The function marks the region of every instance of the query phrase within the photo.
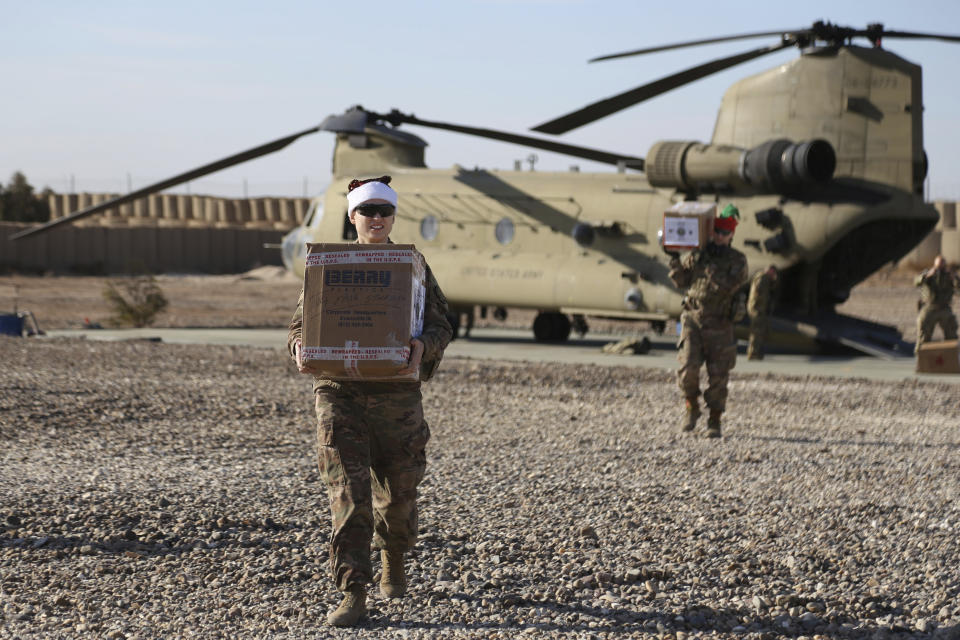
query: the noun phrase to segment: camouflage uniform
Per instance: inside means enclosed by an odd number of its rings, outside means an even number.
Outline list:
[[[945,340],[956,339],[958,326],[956,317],[951,308],[951,304],[955,289],[960,288],[960,279],[954,272],[945,269],[924,272],[915,279],[915,285],[921,287],[921,300],[922,304],[917,321],[917,346],[932,339],[935,328],[939,324],[943,332]]]
[[[755,274],[751,282],[747,308],[750,321],[749,341],[747,355],[749,359],[762,359],[764,355],[764,344],[768,328],[768,315],[771,308],[774,295],[775,281],[769,272],[765,270]]]
[[[671,258],[669,278],[681,289],[687,289],[681,317],[682,328],[678,346],[678,359],[680,363],[678,374],[678,384],[688,401],[696,405],[699,392],[700,366],[706,363],[708,387],[704,394],[705,401],[712,413],[722,413],[725,409],[729,372],[734,366],[736,358],[736,346],[731,315],[734,296],[747,279],[747,263],[744,254],[735,249],[710,243],[707,247],[690,252],[681,259]]]
[[[314,389],[316,398],[318,467],[327,486],[332,517],[331,570],[338,589],[345,592],[353,585],[365,585],[372,581],[371,543],[383,550],[404,552],[413,547],[417,536],[417,488],[424,476],[426,464],[425,447],[431,434],[423,414],[420,384],[432,376],[453,333],[447,318],[447,302],[429,267],[427,267],[424,329],[419,339],[425,344],[419,381],[337,381],[315,376]],[[291,322],[288,337],[288,350],[293,357],[295,340],[301,338],[303,291]]]

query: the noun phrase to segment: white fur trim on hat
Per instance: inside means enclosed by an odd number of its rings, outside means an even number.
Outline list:
[[[384,200],[396,207],[398,202],[398,194],[388,185],[381,182],[372,181],[355,188],[347,194],[348,204],[348,212],[351,212],[359,205],[372,200]]]

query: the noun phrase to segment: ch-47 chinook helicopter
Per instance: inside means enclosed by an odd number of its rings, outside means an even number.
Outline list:
[[[650,321],[659,330],[681,313],[682,294],[671,284],[660,238],[663,211],[680,200],[733,202],[743,215],[733,244],[747,255],[751,273],[774,263],[781,271],[781,290],[773,325],[822,342],[842,343],[879,356],[910,352],[895,329],[835,314],[834,306],[846,299],[852,287],[882,266],[902,257],[936,225],[938,213],[922,199],[927,160],[923,148],[921,68],[880,47],[883,38],[921,38],[960,42],[959,36],[885,30],[879,23],[860,30],[819,22],[808,28],[735,35],[667,45],[596,58],[601,60],[711,43],[761,37],[778,37],[775,44],[707,62],[598,102],[533,128],[542,133],[560,134],[732,66],[796,45],[801,53],[797,59],[734,84],[724,95],[710,144],[672,140],[656,142],[644,158],[569,145],[549,139],[419,119],[396,111],[381,114],[355,107],[316,126],[18,234],[24,236],[107,209],[285,147],[303,135],[323,130],[336,133],[332,180],[324,195],[316,200],[303,225],[286,236],[281,247],[286,265],[300,275],[304,262],[304,242],[343,242],[353,238],[345,213],[347,184],[352,178],[391,174],[401,202],[392,237],[397,242],[414,243],[427,257],[453,309],[518,307],[538,310],[532,329],[538,340],[563,341],[571,333],[571,318],[602,317]],[[561,153],[617,166],[619,171],[604,173],[510,171],[425,167],[423,139],[399,128],[403,124],[444,129]],[[870,47],[853,46],[854,38],[867,38]]]

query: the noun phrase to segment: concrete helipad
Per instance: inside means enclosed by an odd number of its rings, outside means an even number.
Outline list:
[[[525,330],[484,328],[474,329],[469,339],[459,338],[451,343],[446,352],[448,356],[480,359],[659,368],[671,370],[676,369],[676,354],[672,337],[650,335],[653,349],[646,355],[614,355],[601,352],[602,346],[623,336],[589,334],[584,338],[573,337],[564,344],[544,344],[535,341],[530,332]],[[960,375],[952,374],[937,375],[916,373],[914,358],[886,360],[871,357],[770,354],[762,361],[749,361],[742,355],[742,344],[735,371],[741,373],[770,373],[799,376],[827,376],[881,380],[917,380],[960,383]],[[170,329],[145,328],[141,329],[64,330],[50,331],[50,337],[69,337],[96,340],[156,340],[171,343],[192,344],[247,345],[260,347],[285,348],[286,329],[239,329],[205,328]]]

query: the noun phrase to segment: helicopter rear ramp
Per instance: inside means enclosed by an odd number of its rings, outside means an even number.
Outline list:
[[[913,357],[914,345],[902,339],[900,332],[894,327],[832,312],[823,312],[813,316],[795,316],[788,314],[779,314],[770,318],[770,328],[772,333],[792,333],[813,341],[823,349],[844,348],[854,350],[867,355],[887,360],[893,360]]]

